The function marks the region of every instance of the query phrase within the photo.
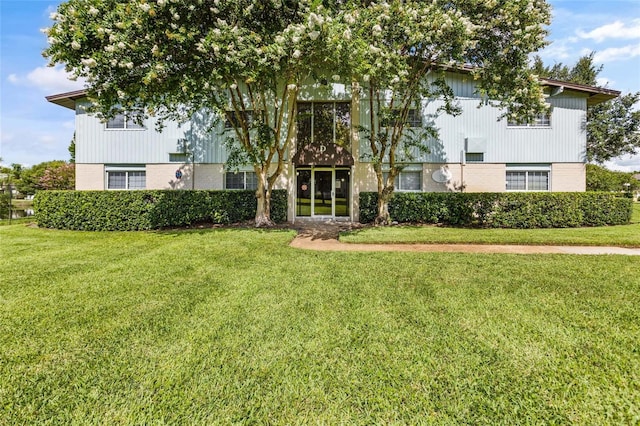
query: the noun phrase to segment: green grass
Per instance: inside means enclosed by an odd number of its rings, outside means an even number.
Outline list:
[[[340,237],[340,241],[350,243],[410,243],[509,244],[572,245],[615,246],[640,247],[640,203],[635,203],[631,224],[627,225],[584,228],[546,229],[476,229],[430,226],[401,226],[370,228],[343,233]]]
[[[44,230],[19,225],[0,228],[0,424],[226,424],[230,423],[313,424],[636,424],[640,419],[640,262],[626,256],[521,255],[475,255],[431,253],[332,253],[297,250],[287,246],[293,233],[249,230],[212,230],[142,233],[91,233]]]

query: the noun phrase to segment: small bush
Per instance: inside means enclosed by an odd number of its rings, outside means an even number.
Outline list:
[[[35,218],[39,226],[49,228],[100,231],[115,231],[144,230],[187,225],[198,223],[233,223],[252,219],[255,215],[256,205],[255,192],[250,190],[244,191],[208,191],[204,190],[184,191],[160,190],[145,190],[141,191],[39,191],[34,200],[34,208]],[[275,190],[272,194],[272,220],[279,222],[286,221],[287,195],[285,190]]]
[[[633,203],[628,199],[618,197],[614,194],[606,193],[590,192],[586,193],[395,193],[389,205],[391,218],[399,222],[436,223],[455,226],[475,226],[505,228],[562,228],[569,227],[615,225],[629,223],[632,213]],[[377,193],[360,193],[360,222],[369,223],[375,219],[376,211]]]

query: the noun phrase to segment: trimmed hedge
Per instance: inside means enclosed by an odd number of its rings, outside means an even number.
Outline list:
[[[256,204],[255,191],[251,190],[239,191],[177,190],[143,190],[139,191],[39,191],[34,200],[35,219],[40,227],[63,229],[99,231],[123,231],[156,229],[168,227],[183,226],[199,223],[233,223],[249,220],[255,218]],[[271,196],[271,218],[276,222],[286,221],[287,195],[285,190],[274,190]]]
[[[474,226],[504,228],[556,228],[626,224],[630,222],[633,206],[632,201],[609,193],[594,192],[576,193],[400,193],[395,193],[389,205],[389,211],[392,219],[399,222],[434,223],[457,226]],[[360,222],[369,223],[375,219],[376,211],[377,193],[360,193]]]

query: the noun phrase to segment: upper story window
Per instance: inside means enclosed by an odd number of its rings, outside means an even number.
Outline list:
[[[422,127],[422,117],[419,109],[415,108],[410,108],[407,112],[407,116],[405,124],[405,127],[412,128]],[[401,109],[391,109],[388,119],[382,119],[387,122],[382,124],[393,125],[393,123],[400,115]]]
[[[351,142],[351,107],[350,102],[303,102],[299,101],[297,111],[297,145],[298,149],[303,149],[310,144],[318,146],[323,145],[334,144],[349,149]]]
[[[484,162],[484,153],[480,152],[479,153],[469,152],[465,152],[465,161],[468,162],[472,163],[477,162]]]
[[[227,111],[224,124],[224,129],[231,129],[235,127],[239,127],[240,125],[236,111]],[[258,117],[259,111],[250,110],[247,110],[239,112],[244,121],[250,128],[252,124]]]
[[[145,129],[144,125],[141,124],[136,120],[137,116],[133,113],[129,113],[125,112],[124,113],[120,113],[115,116],[107,121],[106,126],[107,129],[121,129],[128,130],[141,129]]]
[[[550,117],[550,113],[548,111],[547,113],[539,114],[531,121],[515,121],[509,120],[507,126],[510,127],[551,127]]]

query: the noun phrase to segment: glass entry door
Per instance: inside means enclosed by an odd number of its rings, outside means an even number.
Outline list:
[[[333,170],[315,169],[313,171],[314,194],[312,216],[334,216],[333,210],[335,195],[333,184]]]
[[[296,174],[297,197],[296,202],[296,216],[301,217],[342,217],[349,216],[349,204],[350,186],[349,181],[350,173],[350,169],[320,168],[312,168],[301,168],[297,169]]]

